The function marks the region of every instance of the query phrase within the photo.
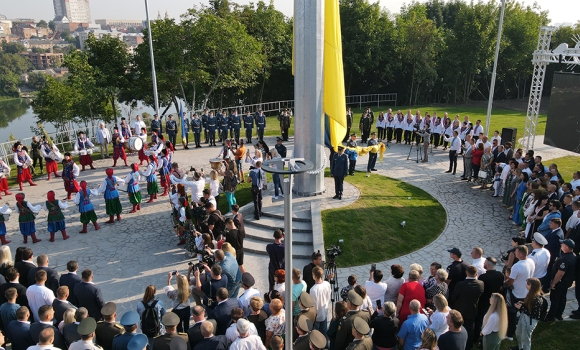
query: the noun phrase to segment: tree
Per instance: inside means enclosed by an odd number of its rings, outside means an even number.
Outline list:
[[[33,68],[31,61],[29,59],[25,58],[18,54],[10,53],[4,53],[0,52],[0,66],[4,66],[12,72],[18,75],[24,74],[29,71]]]
[[[26,85],[31,89],[35,91],[37,91],[41,90],[44,86],[46,82],[46,74],[42,73],[33,72],[28,74],[28,81]]]
[[[19,76],[4,66],[0,66],[0,96],[17,97],[19,96],[19,92],[18,85],[20,81]]]
[[[26,52],[26,47],[22,44],[19,42],[12,42],[8,43],[3,41],[1,45],[3,53],[7,53],[12,54],[17,54],[22,52]]]
[[[64,130],[73,117],[72,108],[74,97],[74,92],[68,85],[49,76],[44,87],[41,89],[32,103],[34,113],[37,114],[37,119],[38,123],[50,123],[55,126],[55,129]]]
[[[41,20],[35,25],[38,27],[44,28],[48,28],[48,24],[45,20]]]
[[[56,25],[53,20],[50,20],[48,23],[49,30],[50,29],[53,33],[56,29]]]

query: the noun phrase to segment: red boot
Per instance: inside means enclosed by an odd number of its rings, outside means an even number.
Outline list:
[[[186,243],[186,239],[181,239],[183,240],[179,240],[181,241],[177,244],[178,246],[183,245]]]
[[[63,240],[66,240],[71,237],[66,234],[66,230],[61,230],[62,236],[63,236]]]
[[[99,224],[96,222],[93,223],[95,230],[99,230],[100,228]]]
[[[0,241],[2,245],[3,245],[7,244],[11,242],[10,240],[7,240],[5,235],[0,235]]]
[[[121,219],[121,215],[119,214],[117,214],[117,221],[120,221]]]
[[[23,236],[23,243],[26,243],[24,244],[28,243],[28,236],[24,235]]]
[[[19,184],[19,190],[22,191],[23,191],[22,182],[17,183]]]
[[[146,202],[149,203],[150,203],[154,202],[153,198],[154,200],[154,195],[150,195],[150,199]]]
[[[127,166],[129,166],[126,159],[124,159],[125,166],[129,167]]]
[[[110,217],[109,215],[110,219],[104,223],[114,223],[114,215],[110,215]]]
[[[140,210],[141,208],[140,202],[138,205],[137,203],[137,210]]]
[[[36,243],[41,241],[42,240],[37,238],[35,233],[34,233],[32,234],[31,235],[31,236],[33,243]]]
[[[138,210],[136,210],[137,204],[136,206],[134,203],[133,208],[130,212],[130,213],[134,213]]]
[[[157,196],[157,194],[158,193],[154,194],[154,199],[155,199],[159,198]]]
[[[5,195],[11,195],[12,193],[10,191],[6,190],[5,193]]]
[[[30,187],[31,186],[37,186],[37,184],[36,184],[31,180],[29,180]]]
[[[84,224],[83,222],[83,227],[81,231],[78,232],[80,233],[87,233],[87,224]]]
[[[118,160],[114,159],[114,163],[112,167],[116,167],[117,161]]]
[[[55,233],[51,232],[50,233],[50,237],[49,241],[52,242],[54,242],[55,238]]]
[[[69,200],[71,200],[72,199],[70,191],[69,193],[68,191],[66,199]]]
[[[168,194],[168,188],[166,187],[164,187],[164,192],[160,195],[163,196],[167,196]]]
[[[90,166],[93,171],[95,168],[92,164],[91,164]]]

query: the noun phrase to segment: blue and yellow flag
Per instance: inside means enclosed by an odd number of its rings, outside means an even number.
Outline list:
[[[324,49],[323,84],[323,106],[325,117],[325,136],[331,147],[337,150],[337,146],[341,144],[346,134],[347,129],[346,112],[346,103],[344,81],[344,75],[342,53],[341,30],[339,8],[339,0],[325,0]]]

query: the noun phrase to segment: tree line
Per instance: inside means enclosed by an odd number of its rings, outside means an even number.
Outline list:
[[[340,0],[346,94],[398,93],[400,104],[447,103],[455,104],[487,99],[497,33],[500,2],[472,2],[431,0],[426,3],[413,2],[402,7],[400,14],[393,15],[370,0]],[[208,5],[189,9],[179,20],[165,19],[152,21],[151,26],[161,113],[182,102],[188,110],[290,99],[294,96],[294,84],[291,71],[293,22],[270,4],[261,1],[243,6],[226,0],[211,0]],[[71,120],[112,120],[119,116],[119,104],[135,105],[139,100],[152,107],[153,100],[148,31],[144,29],[144,41],[130,55],[121,39],[109,37],[98,39],[91,35],[86,42],[86,52],[77,51],[66,55],[64,64],[71,72],[63,82],[49,78],[32,106],[41,122],[57,122]],[[549,24],[548,13],[535,5],[531,7],[514,1],[507,1],[495,95],[497,99],[526,98],[533,68],[531,61],[537,43],[540,26]],[[580,23],[558,28],[553,37],[553,43],[567,42],[573,46],[575,35],[580,35]]]

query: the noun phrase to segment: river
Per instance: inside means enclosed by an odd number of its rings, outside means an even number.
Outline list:
[[[36,127],[37,119],[30,104],[30,100],[24,99],[12,99],[10,100],[0,100],[0,143],[9,141],[11,133],[17,139],[23,139],[33,136],[30,126]],[[121,109],[121,114],[126,117],[130,114],[133,118],[138,114],[146,112],[153,116],[154,110],[149,107],[139,103],[137,107],[131,110],[122,104]],[[57,131],[51,124],[47,123],[43,125],[48,133]],[[170,108],[167,114],[176,114],[175,108]]]

